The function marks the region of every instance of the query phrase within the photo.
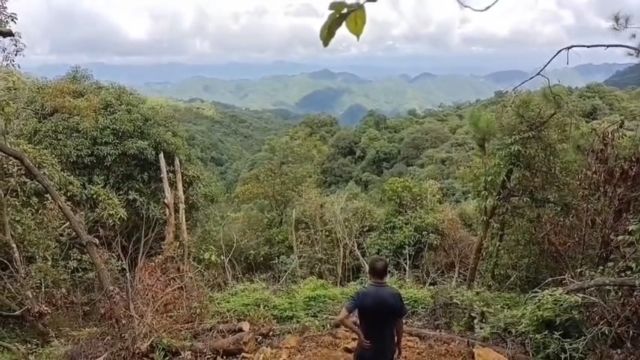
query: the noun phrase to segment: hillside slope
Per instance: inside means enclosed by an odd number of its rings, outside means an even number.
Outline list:
[[[234,181],[245,161],[260,151],[266,140],[271,137],[280,136],[295,124],[300,119],[294,114],[280,110],[255,110],[243,109],[230,105],[219,103],[208,103],[199,99],[191,99],[185,102],[172,102],[168,109],[174,117],[180,121],[186,133],[186,140],[203,164],[216,172],[227,184]]]
[[[622,89],[625,89],[635,87],[640,87],[640,64],[637,64],[616,72],[610,77],[604,81],[604,84],[610,86]]]

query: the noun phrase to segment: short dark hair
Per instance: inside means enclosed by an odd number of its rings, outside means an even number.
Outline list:
[[[379,256],[375,256],[370,259],[368,265],[368,273],[372,278],[381,280],[385,278],[388,274],[388,269],[389,265],[387,260],[383,257]]]

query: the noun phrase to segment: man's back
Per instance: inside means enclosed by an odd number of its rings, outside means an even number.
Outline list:
[[[372,282],[369,286],[359,291],[346,306],[347,311],[351,313],[357,310],[359,322],[359,326],[364,336],[371,344],[370,349],[357,349],[357,359],[368,360],[387,360],[393,359],[396,349],[395,329],[397,324],[406,314],[406,309],[401,295],[397,290],[383,282]]]

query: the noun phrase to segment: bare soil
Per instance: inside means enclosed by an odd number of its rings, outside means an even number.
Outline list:
[[[255,354],[245,355],[245,358],[257,360],[352,360],[357,339],[347,331],[340,329],[325,333],[300,336],[287,336],[280,344],[273,348],[265,347],[259,349]],[[402,360],[427,360],[431,359],[458,360],[474,359],[474,351],[465,344],[453,342],[449,343],[438,341],[421,340],[410,336],[404,339]]]

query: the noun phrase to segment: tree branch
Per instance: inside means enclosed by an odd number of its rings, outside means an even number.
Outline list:
[[[562,288],[564,292],[571,293],[578,292],[594,288],[605,287],[631,287],[640,288],[640,279],[634,278],[601,278],[577,283]]]
[[[28,308],[29,307],[25,307],[17,311],[11,312],[6,312],[0,311],[0,316],[5,317],[17,317],[22,316],[22,315]]]
[[[489,10],[497,4],[500,0],[495,0],[490,4],[484,7],[480,8],[473,7],[467,4],[462,0],[457,0],[458,4],[463,8],[471,10],[475,12],[485,12]]]
[[[109,273],[103,262],[98,251],[98,241],[87,233],[80,219],[75,215],[51,182],[31,161],[26,154],[20,150],[10,147],[4,143],[0,142],[0,152],[20,162],[23,166],[47,192],[65,216],[76,234],[80,239],[87,251],[95,267],[100,283],[104,290],[111,291],[112,289]]]
[[[517,90],[527,83],[538,77],[542,77],[543,73],[554,60],[565,51],[568,52],[573,49],[581,48],[585,49],[602,48],[606,50],[611,48],[622,49],[626,49],[631,51],[636,56],[640,56],[640,47],[624,44],[574,44],[562,48],[557,51],[537,72],[527,79],[523,81],[514,87],[511,91],[515,91]]]

